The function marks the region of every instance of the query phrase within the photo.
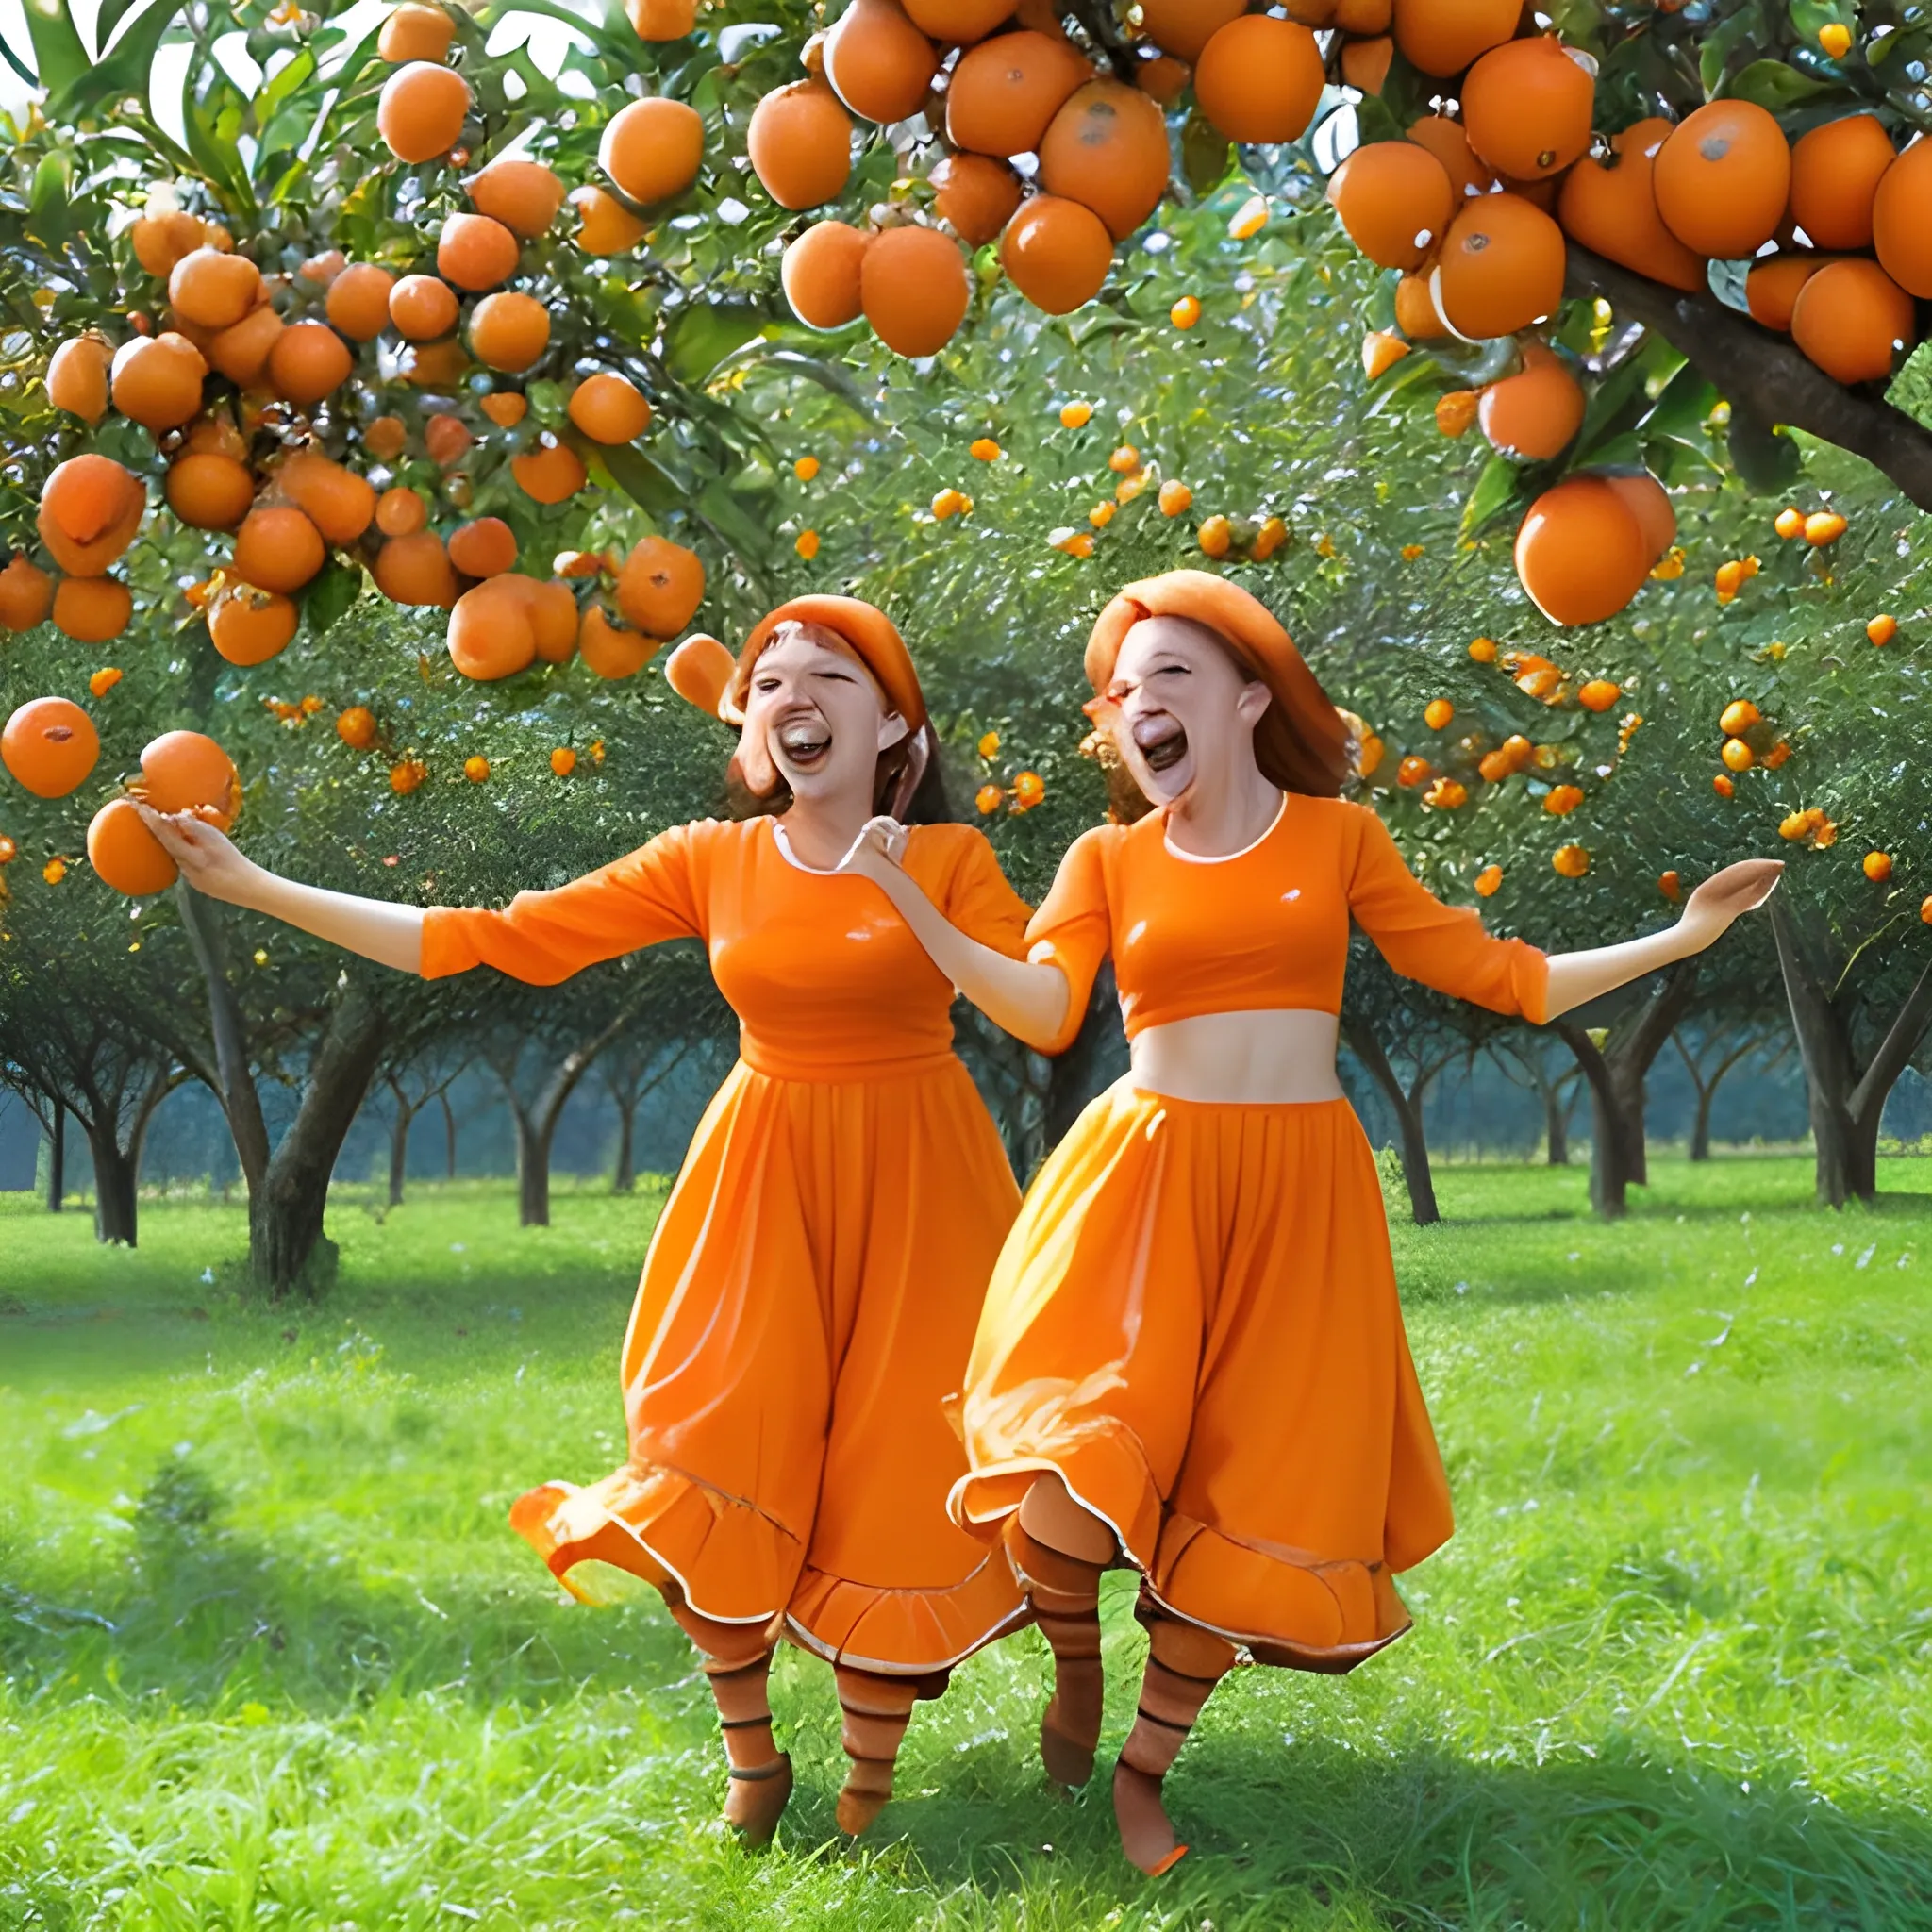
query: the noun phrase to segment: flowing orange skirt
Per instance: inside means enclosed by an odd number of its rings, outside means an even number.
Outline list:
[[[954,1526],[943,1501],[967,1463],[941,1405],[958,1388],[986,1282],[1020,1201],[1003,1146],[964,1066],[950,1055],[942,1064],[902,1076],[835,1084],[775,1079],[739,1064],[708,1109],[650,1245],[622,1355],[630,1456],[625,1468],[589,1489],[550,1482],[520,1498],[510,1518],[569,1589],[576,1563],[601,1559],[659,1585],[674,1581],[695,1610],[720,1622],[767,1623],[783,1613],[791,1637],[827,1657],[880,1672],[921,1674],[954,1663],[1022,1619],[1023,1604],[1005,1557]]]
[[[960,1406],[971,1471],[948,1499],[956,1522],[990,1538],[1041,1471],[1057,1470],[1074,1497],[1111,1524],[1152,1594],[1173,1612],[1243,1643],[1260,1661],[1343,1672],[1402,1633],[1410,1621],[1391,1579],[1438,1548],[1453,1531],[1447,1485],[1404,1333],[1377,1174],[1368,1142],[1346,1101],[1253,1107],[1191,1103],[1141,1092],[1124,1080],[1091,1104],[1041,1172],[993,1272]]]

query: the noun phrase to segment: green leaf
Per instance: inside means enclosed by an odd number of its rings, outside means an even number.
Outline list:
[[[844,366],[759,341],[753,342],[725,359],[719,369],[757,366],[775,369],[812,382],[847,404],[867,425],[876,425],[878,419],[866,394]]]
[[[33,237],[58,248],[65,245],[75,232],[70,205],[73,189],[72,154],[58,152],[45,155],[35,169],[30,192],[27,230]]]
[[[1472,539],[1502,514],[1517,497],[1520,475],[1517,466],[1500,454],[1489,458],[1464,503],[1461,518],[1461,535],[1465,540]]]
[[[1207,195],[1225,177],[1233,154],[1232,144],[1197,111],[1190,113],[1181,134],[1182,176],[1197,195]]]
[[[1734,408],[1728,433],[1728,448],[1739,477],[1750,491],[1762,494],[1784,494],[1797,479],[1802,470],[1802,455],[1793,438],[1777,433],[1750,413]]]
[[[690,486],[652,455],[633,445],[600,446],[594,454],[618,488],[641,508],[655,515],[663,515],[687,508]]]
[[[1673,376],[1639,426],[1646,436],[1669,438],[1703,450],[1705,442],[1704,425],[1719,398],[1716,388],[1687,363]]]
[[[78,81],[49,105],[49,113],[60,120],[77,120],[101,104],[130,96],[146,98],[155,56],[186,4],[186,0],[156,0],[111,50]]]
[[[1595,461],[1598,444],[1626,425],[1623,423],[1633,398],[1641,396],[1646,372],[1641,358],[1633,354],[1597,386],[1591,397],[1576,445],[1575,462]]]
[[[1706,93],[1714,96],[1720,92],[1724,70],[1733,52],[1748,42],[1761,25],[1756,8],[1740,7],[1725,20],[1704,34],[1698,57],[1700,77]]]
[[[358,595],[362,581],[361,570],[334,559],[311,584],[303,600],[303,613],[308,625],[317,638],[323,638],[346,612]]]
[[[1755,61],[1725,84],[1724,96],[1752,102],[1775,114],[1834,91],[1831,82],[1807,77],[1787,62],[1772,59]]]
[[[72,17],[68,0],[23,0],[23,7],[34,50],[38,85],[56,97],[84,76],[92,62]]]
[[[1932,431],[1932,342],[1923,342],[1899,371],[1887,392],[1887,400],[1927,429]]]
[[[748,304],[696,304],[683,310],[670,326],[665,366],[676,378],[694,383],[706,380],[726,358],[762,331],[769,319],[764,311]]]

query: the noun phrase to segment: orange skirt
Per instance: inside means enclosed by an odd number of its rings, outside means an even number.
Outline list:
[[[782,1615],[793,1640],[827,1657],[880,1672],[924,1674],[955,1662],[1023,1619],[1023,1603],[1005,1557],[955,1527],[943,1501],[967,1462],[941,1404],[959,1385],[985,1285],[1020,1200],[1001,1141],[962,1063],[949,1057],[942,1065],[896,1077],[830,1084],[772,1078],[739,1063],[707,1111],[651,1242],[622,1355],[630,1456],[625,1468],[589,1489],[550,1482],[520,1498],[510,1519],[575,1595],[573,1566],[594,1558],[678,1590],[699,1613],[721,1622],[767,1623]]]
[[[1377,1174],[1365,1136],[1346,1101],[1261,1107],[1191,1103],[1141,1092],[1124,1080],[1091,1105],[1041,1170],[993,1272],[960,1407],[972,1473],[954,1488],[948,1506],[960,1525],[991,1538],[1040,1472],[1058,1471],[1074,1497],[1110,1524],[1159,1604],[1247,1647],[1260,1661],[1344,1672],[1404,1632],[1410,1621],[1391,1579],[1438,1548],[1453,1531],[1447,1484],[1404,1333]]]

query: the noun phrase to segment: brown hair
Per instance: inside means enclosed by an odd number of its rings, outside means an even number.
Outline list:
[[[1295,711],[1253,659],[1224,633],[1197,618],[1170,615],[1164,621],[1183,625],[1220,649],[1246,680],[1270,686],[1270,703],[1255,729],[1253,746],[1257,766],[1266,779],[1285,792],[1322,797],[1339,797],[1350,768],[1353,739],[1344,732],[1338,746],[1333,739],[1302,729]],[[1107,731],[1095,729],[1082,743],[1081,752],[1100,764],[1108,786],[1109,820],[1118,824],[1132,824],[1154,809]],[[1332,710],[1325,693],[1309,673],[1314,696]]]

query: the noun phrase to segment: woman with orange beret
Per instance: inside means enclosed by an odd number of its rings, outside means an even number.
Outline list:
[[[1040,1172],[993,1273],[964,1386],[962,1416],[971,1468],[949,1498],[961,1527],[1004,1541],[1057,1661],[1040,1741],[1049,1774],[1070,1786],[1090,1777],[1103,1713],[1097,1581],[1117,1561],[1138,1570],[1150,1646],[1138,1715],[1114,1772],[1113,1801],[1125,1855],[1153,1874],[1182,1856],[1162,1803],[1162,1779],[1213,1686],[1238,1657],[1331,1674],[1349,1671],[1409,1627],[1393,1581],[1452,1533],[1449,1491],[1404,1334],[1375,1163],[1336,1077],[1337,1020],[1352,920],[1403,974],[1537,1024],[1708,944],[1776,883],[1775,861],[1732,866],[1695,891],[1674,929],[1597,951],[1552,955],[1486,935],[1474,911],[1442,906],[1413,877],[1374,811],[1339,796],[1351,759],[1348,729],[1274,617],[1243,591],[1210,574],[1186,570],[1127,587],[1102,613],[1085,656],[1096,719],[1117,759],[1116,820],[1076,840],[1031,925],[1024,962],[974,942],[894,866],[896,828],[875,824],[852,864],[881,883],[945,975],[999,1024],[1045,1052],[1072,1043],[1102,960],[1113,958],[1132,1071],[1091,1104]]]
[[[770,613],[734,660],[714,639],[692,638],[669,661],[673,687],[741,730],[729,775],[746,815],[672,827],[628,856],[557,891],[520,893],[505,911],[421,908],[338,895],[274,877],[198,821],[146,816],[193,884],[391,965],[434,978],[485,964],[540,985],[661,940],[698,938],[741,1024],[741,1059],[707,1112],[652,1239],[622,1356],[630,1455],[624,1469],[586,1489],[550,1482],[521,1497],[510,1518],[565,1583],[587,1558],[613,1564],[657,1586],[702,1655],[720,1712],[731,1776],[724,1817],[755,1841],[770,1837],[791,1789],[790,1760],[774,1743],[766,1681],[777,1632],[834,1664],[851,1767],[837,1809],[841,1829],[861,1832],[884,1806],[913,1702],[941,1693],[950,1666],[1025,1618],[1008,1561],[948,1520],[944,1499],[967,1463],[941,1404],[960,1383],[985,1284],[1020,1199],[999,1136],[952,1043],[952,989],[875,885],[840,867],[874,812],[912,817],[901,873],[956,926],[996,954],[1019,955],[1027,915],[979,831],[948,822],[918,675],[894,626],[869,604],[808,595]]]

